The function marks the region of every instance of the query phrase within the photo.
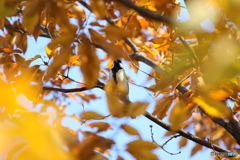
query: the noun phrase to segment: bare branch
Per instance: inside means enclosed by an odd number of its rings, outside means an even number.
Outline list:
[[[181,135],[176,135],[167,140],[162,146],[158,144],[157,143],[154,139],[153,135],[154,135],[153,131],[152,130],[152,125],[150,125],[150,129],[151,133],[152,142],[157,145],[157,146],[161,148],[167,153],[171,155],[181,154],[180,153],[182,152],[180,151],[177,153],[172,153],[168,151],[164,148],[164,144],[165,146],[171,139],[179,137]]]
[[[44,86],[43,89],[44,90],[57,91],[66,93],[75,92],[81,92],[83,91],[90,90],[89,88],[85,87],[77,88],[67,89],[59,88]],[[95,86],[94,88],[99,88],[103,90],[105,85],[105,84],[99,81],[98,82]]]
[[[224,149],[212,143],[198,137],[182,129],[181,129],[176,133],[178,133],[182,136],[197,143],[206,147],[214,150],[220,152],[232,152],[226,149]],[[165,129],[169,131],[171,131],[170,129],[170,125],[167,124],[151,115],[152,114],[146,113],[144,116],[158,125]]]

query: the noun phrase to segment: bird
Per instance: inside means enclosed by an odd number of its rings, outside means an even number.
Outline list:
[[[129,99],[128,95],[129,93],[129,86],[127,77],[121,60],[117,59],[119,60],[114,60],[113,66],[110,72],[110,78],[112,78],[116,84],[117,88],[117,91],[120,96],[120,98],[127,98],[128,101]]]

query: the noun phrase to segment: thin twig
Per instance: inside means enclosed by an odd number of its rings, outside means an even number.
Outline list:
[[[199,63],[199,61],[196,55],[192,50],[185,40],[184,39],[183,37],[179,37],[180,40],[184,46],[187,50],[190,56],[194,59],[197,64]]]
[[[152,142],[156,145],[161,148],[167,153],[171,155],[174,155],[182,153],[181,152],[181,151],[177,153],[172,153],[167,151],[164,147],[164,145],[166,145],[171,139],[176,138],[176,136],[170,137],[172,138],[168,140],[162,145],[157,144],[157,142],[155,141],[153,136],[154,134],[152,130],[152,125],[150,125],[150,129],[151,133]],[[177,137],[179,136],[181,135],[177,135]]]
[[[182,136],[188,139],[193,141],[194,142],[211,149],[213,149],[219,152],[232,152],[226,149],[224,149],[212,143],[198,137],[182,129],[181,129],[176,133],[178,133]],[[169,131],[171,131],[170,129],[170,125],[167,124],[160,120],[156,118],[150,114],[146,112],[144,116],[153,122],[165,129]]]

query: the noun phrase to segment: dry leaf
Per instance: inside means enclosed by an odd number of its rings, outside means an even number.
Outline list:
[[[154,110],[153,115],[158,115],[156,116],[160,119],[163,119],[166,115],[167,112],[171,105],[173,100],[173,96],[167,96],[163,98],[159,100],[158,100]]]
[[[72,53],[72,47],[65,47],[67,48],[62,48],[60,51],[59,55],[55,56],[53,61],[50,65],[48,69],[45,78],[44,76],[44,80],[48,81],[50,78],[54,78],[57,74],[58,71],[64,63],[66,63],[69,58],[71,53]]]
[[[137,102],[133,103],[129,103],[131,104],[127,106],[127,113],[126,115],[131,117],[132,118],[136,118],[136,117],[145,113],[147,108],[148,104],[147,102]]]
[[[139,132],[134,128],[128,125],[124,125],[126,124],[122,125],[121,124],[121,128],[127,133],[131,135],[135,135],[140,136]]]
[[[97,127],[98,128],[97,132],[107,131],[105,130],[109,129],[113,129],[112,128],[108,123],[104,122],[95,122],[97,123],[92,123],[88,125],[91,127]]]
[[[83,43],[79,43],[78,55],[80,56],[81,65],[81,69],[84,79],[86,83],[87,88],[92,88],[97,84],[99,72],[100,66],[100,62],[95,52],[95,48],[93,48],[91,43],[89,39],[88,39],[86,35],[83,35]]]
[[[80,115],[81,119],[86,120],[96,119],[100,119],[104,117],[104,116],[98,113],[91,111],[86,111],[88,112],[84,112]]]

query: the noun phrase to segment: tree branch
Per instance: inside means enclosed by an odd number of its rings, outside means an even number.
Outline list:
[[[117,0],[117,2],[119,2],[128,7],[133,9],[139,13],[141,15],[145,17],[150,18],[154,20],[155,20],[167,23],[168,24],[172,25],[177,22],[175,22],[169,17],[163,16],[159,14],[156,13],[156,12],[143,8],[136,5],[131,1],[127,0]]]
[[[182,129],[181,129],[176,133],[178,133],[182,136],[197,143],[206,147],[214,150],[220,152],[232,152],[226,149],[224,149],[212,143],[202,139],[196,136],[195,136],[188,132]],[[170,125],[167,124],[151,115],[152,114],[146,113],[144,116],[158,125],[165,129],[169,131],[171,131],[170,129]]]
[[[86,87],[76,88],[68,89],[58,88],[45,86],[44,85],[43,90],[56,91],[67,93],[74,92],[80,92],[88,90],[89,90],[91,89]],[[99,81],[98,82],[93,88],[99,88],[103,90],[104,90],[104,88],[105,84]]]

